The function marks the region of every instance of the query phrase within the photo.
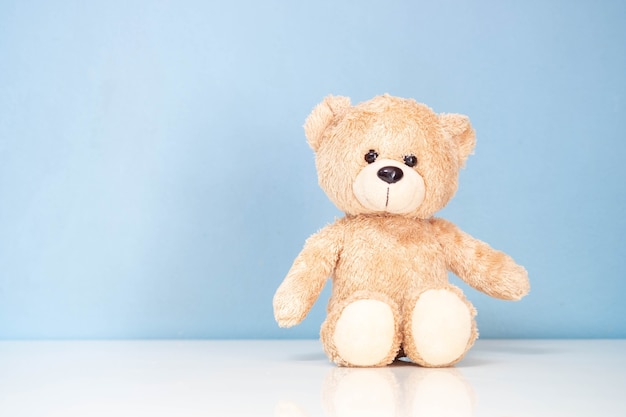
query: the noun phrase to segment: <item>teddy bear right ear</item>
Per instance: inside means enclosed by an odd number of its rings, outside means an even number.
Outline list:
[[[440,121],[444,129],[452,138],[458,147],[459,153],[459,165],[462,167],[469,155],[473,152],[476,142],[475,132],[471,125],[469,118],[467,116],[458,114],[447,114],[443,113],[438,115]]]
[[[305,135],[310,146],[316,153],[319,148],[325,129],[335,120],[337,116],[343,114],[347,108],[351,105],[349,97],[329,95],[320,103],[316,106],[306,120],[304,125]]]

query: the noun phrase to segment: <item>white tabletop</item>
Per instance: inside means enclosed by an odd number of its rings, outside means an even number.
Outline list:
[[[404,363],[377,369],[338,368],[328,362],[318,341],[302,341],[156,341],[0,342],[0,416],[65,416],[265,416],[288,417],[339,416],[498,416],[502,417],[577,416],[626,416],[626,340],[479,340],[464,360],[452,369],[427,369]]]

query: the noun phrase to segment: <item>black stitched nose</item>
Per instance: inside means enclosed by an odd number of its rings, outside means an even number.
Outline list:
[[[390,184],[395,183],[401,180],[403,176],[403,171],[399,168],[392,166],[387,166],[382,168],[377,172],[377,176],[382,180]]]

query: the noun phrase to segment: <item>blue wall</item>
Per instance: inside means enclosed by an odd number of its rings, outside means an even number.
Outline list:
[[[464,286],[478,310],[482,337],[626,337],[626,160],[626,3],[575,1],[337,1],[182,1],[112,0],[95,2],[1,1],[0,6],[0,338],[264,338],[315,337],[323,317],[328,288],[303,325],[287,330],[275,327],[270,300],[307,236],[340,215],[318,188],[313,158],[300,127],[313,106],[329,93],[349,95],[355,103],[383,93],[416,98],[438,111],[469,114],[478,133],[478,146],[461,175],[461,190],[442,214],[475,236],[513,255],[531,273],[532,293],[520,303],[497,301]]]

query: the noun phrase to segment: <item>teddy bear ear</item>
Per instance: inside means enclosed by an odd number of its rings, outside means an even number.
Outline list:
[[[451,137],[457,145],[459,150],[459,162],[460,166],[463,166],[467,158],[473,151],[476,143],[475,132],[471,125],[469,118],[467,116],[458,114],[439,114],[438,116],[442,127]]]
[[[320,103],[316,106],[306,120],[304,126],[305,134],[310,147],[316,152],[320,146],[324,131],[338,116],[344,113],[346,109],[350,107],[351,103],[348,97],[329,95]]]

